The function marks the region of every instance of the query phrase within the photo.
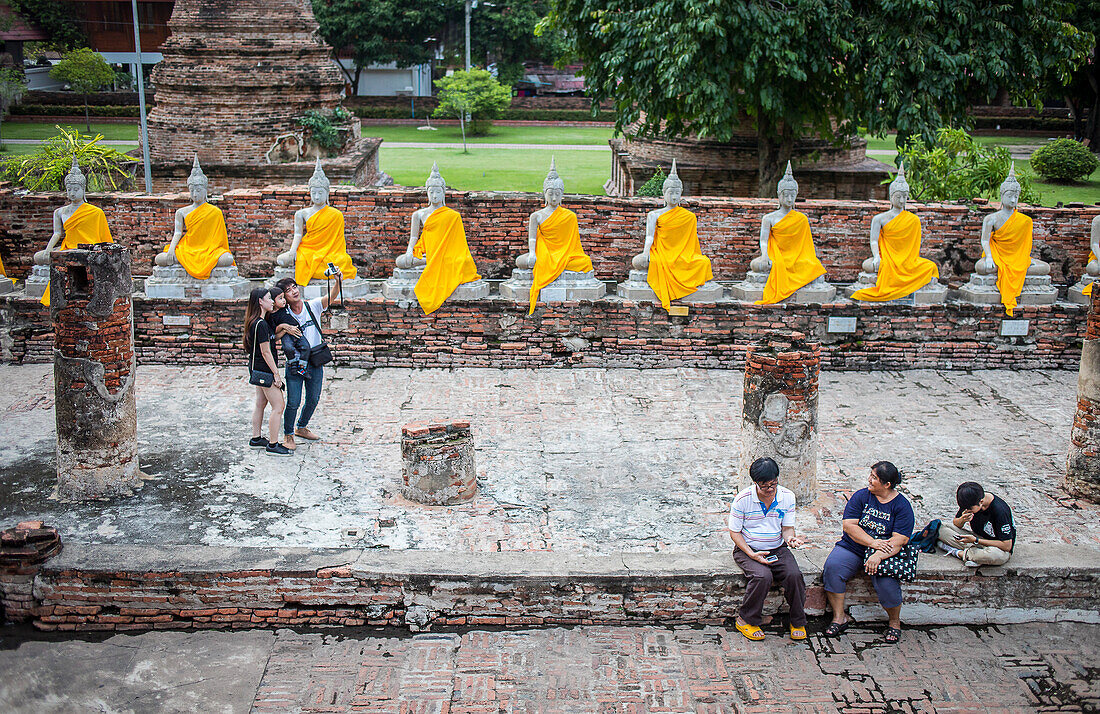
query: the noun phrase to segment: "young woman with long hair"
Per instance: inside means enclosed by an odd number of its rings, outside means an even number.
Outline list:
[[[280,426],[285,403],[282,391],[283,383],[278,366],[277,351],[274,347],[274,337],[265,318],[275,307],[269,288],[256,288],[251,291],[245,313],[243,336],[243,345],[248,356],[249,382],[256,386],[256,396],[252,419],[252,437],[249,443],[250,448],[264,449],[267,454],[274,456],[290,456],[291,452],[279,443]],[[268,439],[261,436],[264,411],[269,404],[272,411],[268,419]]]

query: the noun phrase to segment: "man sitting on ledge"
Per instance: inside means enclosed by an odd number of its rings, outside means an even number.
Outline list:
[[[984,565],[1003,565],[1010,559],[1016,536],[1011,510],[1005,501],[991,493],[986,493],[981,485],[975,482],[965,482],[957,488],[957,501],[959,509],[955,518],[941,524],[938,534],[942,549],[951,555],[960,558],[969,568]],[[970,531],[964,529],[969,523]]]
[[[756,641],[765,638],[761,629],[763,605],[774,579],[781,581],[790,612],[790,636],[793,641],[806,639],[806,617],[804,609],[806,588],[803,576],[790,548],[802,545],[804,541],[795,534],[795,497],[792,491],[779,485],[779,467],[773,459],[765,457],[755,460],[748,471],[754,484],[738,493],[731,507],[728,524],[731,537],[737,547],[732,554],[747,578],[745,597],[734,626],[748,639]]]

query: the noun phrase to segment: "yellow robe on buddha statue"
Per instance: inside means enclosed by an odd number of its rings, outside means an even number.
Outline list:
[[[325,206],[307,219],[305,232],[300,243],[295,259],[295,281],[301,286],[305,286],[313,279],[322,279],[329,262],[334,263],[341,271],[344,280],[357,278],[357,271],[347,251],[344,229],[344,217],[340,211],[330,206]]]
[[[82,244],[88,244],[109,243],[113,241],[104,212],[99,208],[86,202],[81,204],[63,224],[64,232],[63,241],[54,249],[59,251],[70,250],[75,248]],[[50,288],[48,282],[40,303],[45,306],[50,306]]]
[[[14,279],[11,279],[6,275],[6,271],[1,256],[0,259],[0,279],[7,279],[11,280],[14,285]]]
[[[878,242],[880,261],[876,286],[859,290],[852,295],[852,299],[870,301],[887,301],[906,297],[925,285],[934,277],[938,277],[938,267],[930,260],[920,257],[921,227],[919,217],[908,211],[903,211],[881,227]]]
[[[702,255],[697,234],[697,220],[695,214],[681,207],[674,207],[658,216],[654,239],[650,252],[647,282],[660,301],[664,309],[668,310],[671,301],[695,292],[698,287],[714,277],[710,259]]]
[[[184,218],[186,231],[177,244],[175,254],[177,260],[188,274],[197,279],[208,279],[212,271],[216,267],[221,255],[229,251],[227,231],[223,215],[219,208],[208,203],[204,203],[187,214]]]
[[[767,252],[772,265],[762,298],[754,304],[774,304],[791,296],[798,290],[824,274],[826,270],[816,255],[808,219],[803,213],[793,210],[771,227]]]
[[[432,212],[425,222],[416,245],[422,247],[428,261],[414,289],[417,298],[425,314],[430,314],[440,307],[458,286],[480,278],[468,245],[460,214],[446,206],[441,206]]]
[[[1031,260],[1033,222],[1031,218],[1015,210],[999,229],[993,231],[990,237],[990,248],[993,259],[997,266],[997,279],[996,284],[1007,315],[1012,316],[1022,289]]]
[[[592,262],[581,247],[578,221],[575,213],[560,206],[537,227],[536,261],[533,271],[533,281],[529,296],[530,302],[528,314],[533,314],[541,289],[555,281],[564,271],[585,272],[593,270]]]
[[[1091,296],[1093,283],[1089,283],[1089,285],[1082,290],[1082,294],[1085,295]],[[1090,250],[1089,256],[1086,265],[1096,259],[1095,254]],[[2,264],[0,264],[0,268],[2,268]]]

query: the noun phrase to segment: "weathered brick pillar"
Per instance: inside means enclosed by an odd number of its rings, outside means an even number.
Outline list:
[[[742,451],[739,473],[743,485],[749,484],[748,469],[755,459],[767,456],[775,460],[780,468],[780,483],[794,492],[800,504],[811,504],[816,498],[818,383],[820,368],[820,344],[808,341],[802,333],[791,333],[785,335],[773,334],[750,346],[746,357],[742,425]]]
[[[451,421],[438,423],[409,423],[402,428],[401,448],[403,460],[403,495],[411,500],[430,505],[452,505],[468,501],[476,495],[477,485],[473,443],[469,421]]]
[[[54,360],[57,451],[58,497],[64,500],[90,499],[130,494],[141,485],[136,442],[135,366],[129,250],[117,244],[99,244],[51,254],[51,317],[55,340]]]
[[[1071,445],[1067,460],[1066,489],[1076,496],[1094,501],[1100,501],[1100,303],[1094,295],[1091,301],[1087,318],[1086,335],[1083,342],[1077,388],[1077,407],[1071,430]]]
[[[38,612],[38,602],[34,595],[34,580],[42,563],[62,550],[61,539],[56,529],[45,525],[40,521],[27,521],[0,532],[0,609],[2,613],[1,622],[23,622],[33,618]]]

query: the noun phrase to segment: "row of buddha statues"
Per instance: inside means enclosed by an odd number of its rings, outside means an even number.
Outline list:
[[[428,206],[413,212],[406,252],[396,257],[394,273],[380,288],[386,299],[416,301],[428,315],[449,299],[468,300],[489,297],[490,286],[477,272],[459,213],[445,205],[446,183],[434,164],[426,183]],[[674,163],[663,185],[663,206],[646,214],[644,249],[633,258],[628,280],[616,288],[622,299],[660,303],[667,311],[673,301],[712,302],[724,297],[725,287],[714,282],[710,259],[701,253],[695,214],[681,206],[683,187]],[[208,202],[208,183],[196,157],[187,183],[192,203],[176,211],[172,239],[156,257],[152,276],[145,281],[148,297],[238,298],[247,295],[251,283],[237,274],[222,211]],[[528,223],[528,252],[517,257],[512,277],[498,285],[502,297],[529,304],[529,315],[538,302],[602,298],[607,285],[595,277],[591,260],[582,247],[577,215],[563,206],[564,183],[552,162],[543,186],[544,207],[531,214]],[[779,208],[763,217],[760,229],[760,255],[753,259],[745,279],[729,287],[733,298],[764,305],[782,302],[825,303],[835,300],[837,288],[825,281],[826,270],[817,256],[808,217],[794,208],[799,189],[789,162],[777,188]],[[1058,298],[1047,263],[1032,257],[1032,219],[1016,210],[1021,188],[1013,167],[1000,189],[1000,208],[983,219],[981,235],[982,255],[969,282],[958,290],[961,300],[987,304],[1001,303],[1010,317],[1018,304],[1051,304]],[[890,209],[872,217],[869,252],[856,283],[845,288],[846,296],[858,301],[930,303],[944,302],[947,292],[934,262],[921,256],[921,220],[906,208],[910,189],[902,165],[889,187]],[[344,278],[344,295],[353,299],[371,290],[369,282],[359,278],[346,248],[343,213],[329,205],[330,183],[318,161],[309,183],[311,205],[295,212],[291,249],[277,256],[274,281],[286,276],[318,292],[330,263],[337,266]],[[65,182],[68,203],[53,212],[53,234],[45,249],[36,253],[25,291],[49,305],[49,252],[112,240],[104,211],[84,201],[85,179],[75,160]],[[1091,223],[1090,254],[1084,277],[1070,289],[1070,300],[1086,303],[1094,281],[1100,279],[1100,215]]]

